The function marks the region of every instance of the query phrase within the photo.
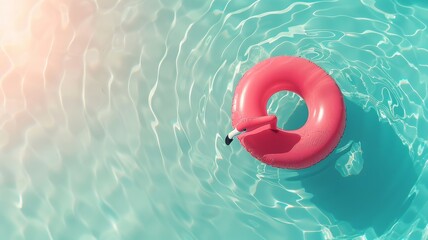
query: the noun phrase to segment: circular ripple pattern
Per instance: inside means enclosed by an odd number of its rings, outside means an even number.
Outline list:
[[[331,239],[357,237],[361,239],[422,239],[428,237],[428,169],[426,165],[428,157],[428,48],[427,40],[428,5],[415,0],[411,5],[401,0],[379,3],[369,0],[281,1],[212,1],[164,0],[158,1],[114,0],[0,1],[0,236],[5,239],[242,239]],[[224,135],[231,129],[230,114],[233,91],[243,73],[261,60],[278,55],[295,55],[307,58],[324,68],[335,78],[345,95],[348,113],[346,131],[338,148],[330,157],[312,168],[301,171],[274,169],[255,160],[237,143],[227,146],[223,143]],[[295,94],[274,95],[268,106],[269,110],[292,122],[302,103]]]

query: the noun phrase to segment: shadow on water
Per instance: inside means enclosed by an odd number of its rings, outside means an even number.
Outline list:
[[[360,142],[363,153],[364,165],[359,175],[343,177],[335,167],[335,162],[340,155],[336,153],[331,155],[325,160],[313,167],[299,171],[298,181],[299,179],[306,192],[313,194],[311,201],[323,211],[331,214],[338,220],[346,221],[359,231],[372,227],[378,235],[385,233],[403,213],[408,207],[413,197],[408,196],[417,178],[407,147],[403,145],[399,138],[388,123],[380,122],[377,115],[373,110],[366,112],[360,107],[350,101],[346,101],[347,113],[347,125],[339,147],[351,141]]]

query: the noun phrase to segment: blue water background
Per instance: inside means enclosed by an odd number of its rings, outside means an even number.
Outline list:
[[[35,72],[56,67],[58,75],[37,76],[47,80],[42,90],[43,102],[32,106],[30,82],[37,81],[26,73],[19,78],[24,92],[13,97],[7,94],[8,75],[2,77],[0,159],[0,238],[5,239],[341,239],[428,239],[428,233],[428,98],[428,5],[423,1],[374,1],[370,0],[276,1],[111,0],[107,1],[61,1],[57,14],[68,16],[72,34],[60,36],[56,28],[46,28],[38,38],[67,43],[55,61],[35,66]],[[302,56],[321,66],[336,80],[344,94],[347,108],[347,127],[338,148],[326,159],[312,168],[299,171],[279,169],[264,165],[252,157],[235,140],[230,147],[224,144],[224,136],[231,128],[230,113],[234,89],[245,72],[260,60],[279,55]],[[298,96],[286,93],[275,95],[267,106],[270,112],[278,115],[280,126],[291,129],[305,120],[305,108]],[[6,73],[10,74],[19,61],[9,58]],[[40,58],[49,60],[51,55],[46,53]],[[12,55],[3,47],[2,55]]]

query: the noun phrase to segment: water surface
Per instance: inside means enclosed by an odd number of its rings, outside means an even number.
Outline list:
[[[5,239],[336,239],[423,239],[428,238],[427,218],[428,214],[428,171],[426,167],[428,156],[428,59],[427,4],[422,1],[395,0],[383,3],[368,0],[286,1],[272,3],[268,1],[112,0],[0,1],[0,203],[0,235]],[[295,171],[272,168],[255,160],[236,142],[226,147],[222,139],[231,128],[230,112],[234,89],[242,75],[257,62],[278,55],[302,56],[318,64],[334,77],[344,94],[347,108],[347,127],[338,148],[324,161],[310,169]],[[293,128],[304,120],[305,110],[299,97],[288,93],[275,95],[268,105],[269,111],[279,116],[281,126]]]

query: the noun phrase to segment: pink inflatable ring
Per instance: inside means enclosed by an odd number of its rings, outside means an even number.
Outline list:
[[[268,59],[258,64],[244,74],[235,91],[232,108],[232,124],[235,129],[226,136],[226,144],[230,144],[234,136],[241,134],[237,137],[241,143],[251,155],[265,163],[276,167],[298,169],[309,167],[324,159],[337,145],[344,131],[346,114],[342,93],[336,83],[325,71],[315,64],[305,59],[297,57],[280,56]],[[284,90],[294,92],[301,96],[305,101],[308,108],[308,118],[304,126],[296,130],[285,131],[277,127],[277,116],[267,114],[266,107],[269,99],[273,94]]]

